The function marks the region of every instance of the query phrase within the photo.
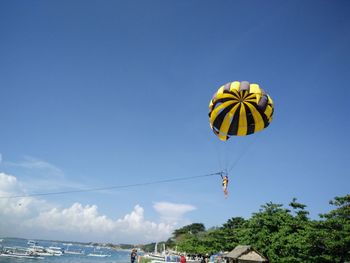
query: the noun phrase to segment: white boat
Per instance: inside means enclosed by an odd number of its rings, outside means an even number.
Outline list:
[[[152,253],[148,253],[143,256],[144,257],[151,260],[151,263],[155,263],[174,262],[179,262],[180,258],[179,255],[176,254],[172,251],[170,251],[165,249],[165,244],[163,244],[163,250],[162,252],[158,252],[158,243],[156,243],[155,246],[154,252]]]
[[[28,240],[27,245],[32,246],[34,246],[38,243],[36,241],[32,240]]]
[[[160,261],[165,261],[166,256],[164,255],[152,253],[147,253],[149,254],[145,254],[143,257],[153,260]]]
[[[37,259],[44,259],[44,257],[42,257],[39,255],[33,252],[29,251],[28,250],[27,248],[17,247],[4,247],[0,252],[0,257],[15,258]]]
[[[87,256],[96,257],[109,257],[112,255],[106,254],[102,254],[102,252],[100,251],[96,251],[96,249],[95,247],[93,252],[88,254]]]
[[[99,253],[93,252],[94,253],[90,253],[86,256],[97,257],[110,257],[111,255]]]
[[[49,254],[50,253],[55,256],[59,256],[63,255],[63,253],[62,248],[53,246],[49,246],[51,247],[46,248],[46,250]]]
[[[67,244],[67,248],[68,249],[64,250],[64,254],[77,255],[83,255],[84,253],[84,251],[83,250],[75,249],[74,250],[70,249],[69,250],[69,246],[72,246],[72,244]]]
[[[66,250],[65,249],[64,254],[77,255],[83,255],[84,253],[84,251],[76,250]]]
[[[27,249],[28,251],[36,254],[40,256],[53,256],[53,254],[48,252],[43,246],[39,246],[33,245],[35,246],[32,246]]]

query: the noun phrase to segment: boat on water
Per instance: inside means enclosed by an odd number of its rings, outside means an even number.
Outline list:
[[[86,256],[95,257],[109,257],[112,255],[104,254],[100,253],[102,252],[98,253],[100,252],[92,252],[94,253],[90,253]]]
[[[93,252],[88,254],[87,256],[94,257],[109,257],[112,255],[107,254],[103,254],[102,251],[96,251],[96,249],[95,247]]]
[[[29,246],[28,251],[37,254],[41,256],[59,256],[63,255],[63,250],[61,247],[53,246],[48,247],[38,246],[38,242],[37,242],[33,240],[29,240],[27,243]]]
[[[76,250],[66,250],[65,249],[64,254],[77,255],[84,255],[85,254],[84,251]]]
[[[145,254],[144,257],[155,261],[165,261],[165,246],[162,253],[158,252],[158,244],[156,241],[155,245],[154,252],[148,253]]]
[[[34,240],[28,240],[27,243],[27,245],[32,246],[38,245],[36,244],[38,243]]]
[[[144,257],[151,260],[151,263],[155,263],[174,262],[179,262],[180,260],[180,256],[175,253],[173,252],[175,251],[170,251],[165,249],[165,244],[163,244],[163,248],[162,252],[158,252],[158,243],[155,244],[154,252],[150,253],[146,253],[143,257]]]
[[[36,254],[40,256],[53,256],[53,254],[48,252],[43,246],[40,246],[34,245],[26,249],[28,250],[28,251]]]
[[[0,250],[0,257],[15,258],[35,259],[44,259],[44,257],[42,257],[39,255],[33,252],[28,250],[27,248],[21,247],[5,247]]]
[[[46,248],[46,250],[47,252],[52,254],[54,256],[59,256],[63,255],[63,251],[61,247],[49,246],[51,247]]]
[[[164,263],[166,256],[167,255],[157,254],[159,253],[155,254],[157,253],[148,253],[146,254],[142,257],[147,258],[152,260],[163,261]]]
[[[69,249],[69,246],[72,246],[72,244],[67,244],[67,248],[64,250],[64,254],[77,255],[81,255],[85,254],[84,250],[74,249]]]

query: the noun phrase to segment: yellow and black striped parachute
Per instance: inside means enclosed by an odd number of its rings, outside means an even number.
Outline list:
[[[235,81],[220,87],[211,100],[209,106],[209,111],[210,125],[215,134],[222,140],[225,141],[231,136],[245,136],[259,131],[267,127],[272,120],[274,109],[273,102],[270,96],[261,89],[258,84],[251,84],[246,81],[239,82]]]

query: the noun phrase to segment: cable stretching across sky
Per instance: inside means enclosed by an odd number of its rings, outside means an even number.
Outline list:
[[[26,194],[7,196],[0,196],[0,199],[10,199],[28,197],[38,196],[59,195],[69,194],[76,193],[89,192],[106,190],[117,189],[128,188],[140,186],[144,186],[157,184],[168,183],[179,181],[183,181],[190,180],[222,174],[222,172],[215,172],[217,173],[213,173],[201,175],[185,177],[181,177],[162,180],[139,183],[134,184],[120,185],[106,187],[92,188],[74,190],[60,191],[55,192],[37,193]]]

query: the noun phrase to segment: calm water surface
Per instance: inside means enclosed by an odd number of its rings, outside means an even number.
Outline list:
[[[60,247],[64,250],[68,249],[71,250],[83,250],[85,254],[81,255],[73,255],[65,254],[61,256],[52,256],[44,257],[44,259],[20,259],[12,258],[0,257],[0,263],[70,263],[68,262],[77,263],[129,263],[130,261],[130,251],[124,250],[115,250],[103,248],[98,249],[81,245],[74,244],[68,247],[65,243],[45,241],[37,241],[37,245],[47,247],[51,246]],[[29,247],[27,243],[28,239],[21,239],[3,238],[3,240],[0,244],[4,247],[12,247],[16,246],[21,247]],[[95,253],[107,254],[111,256],[105,258],[86,256],[90,253]]]

